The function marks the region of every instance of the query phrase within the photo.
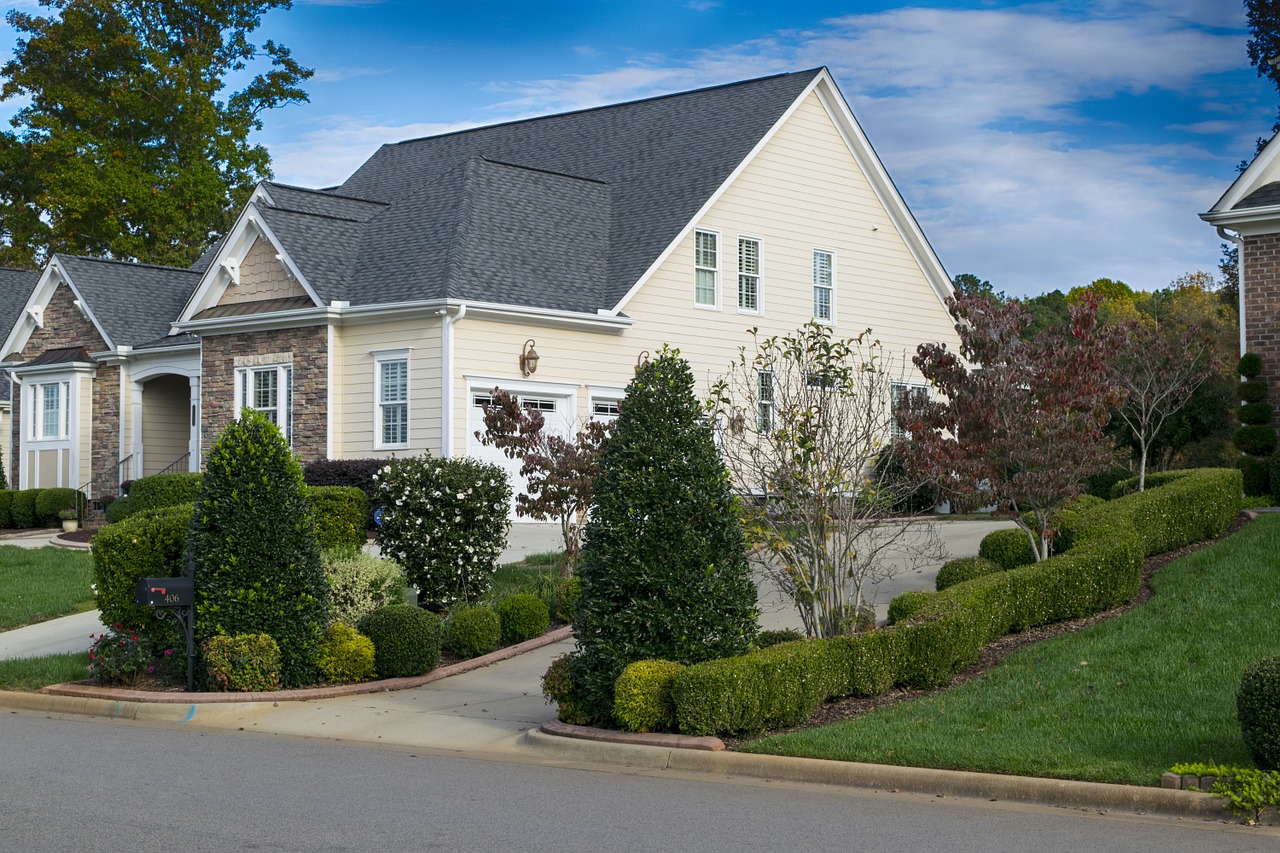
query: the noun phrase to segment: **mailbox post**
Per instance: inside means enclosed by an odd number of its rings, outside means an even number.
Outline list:
[[[139,578],[136,589],[136,601],[138,605],[158,608],[156,616],[162,618],[169,616],[179,623],[185,632],[187,663],[187,692],[193,691],[194,661],[194,579],[190,564],[186,575],[178,577],[158,578]]]

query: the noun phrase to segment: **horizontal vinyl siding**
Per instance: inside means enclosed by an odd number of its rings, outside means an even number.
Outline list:
[[[149,380],[143,385],[141,418],[144,476],[155,474],[188,453],[190,436],[189,417],[190,387],[187,377],[166,375]],[[187,470],[181,466],[176,470]]]
[[[335,403],[334,422],[334,458],[359,458],[390,455],[417,455],[427,451],[437,454],[440,444],[440,322],[438,317],[377,322],[341,327],[335,334],[336,363],[333,376],[341,393],[330,392]],[[409,349],[409,449],[387,451],[374,449],[374,350]]]

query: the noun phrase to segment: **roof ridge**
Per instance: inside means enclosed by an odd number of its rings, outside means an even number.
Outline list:
[[[299,210],[289,207],[285,207],[273,205],[264,209],[266,210],[275,211],[319,218],[342,222],[347,222],[357,224],[363,224],[368,220],[363,220],[349,217],[330,214]]]
[[[533,172],[599,184],[605,186],[609,186],[609,182],[603,180],[570,173],[531,166],[500,160],[483,155],[479,155],[476,159],[493,164],[526,171]]]
[[[269,186],[279,187],[290,190],[325,196],[327,198],[333,198],[353,201],[386,207],[392,204],[389,202],[332,192],[327,188],[319,189],[311,188],[271,181],[265,182]]]
[[[81,255],[75,255],[60,253],[55,253],[54,257],[98,263],[121,265],[131,267],[180,272],[199,275],[204,274],[188,267],[181,267],[146,263]]]
[[[417,137],[392,143],[386,143],[383,148],[395,147],[430,140],[441,139],[490,129],[608,110],[713,91],[749,85],[790,76],[816,74],[824,69],[825,65],[799,71],[784,72],[741,81],[719,84],[615,103],[606,104],[561,112],[499,122],[433,135]]]

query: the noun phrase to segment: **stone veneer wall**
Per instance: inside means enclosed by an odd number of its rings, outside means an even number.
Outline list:
[[[1269,383],[1272,404],[1280,408],[1280,233],[1245,238],[1243,265],[1244,278],[1246,351],[1259,354],[1263,363],[1263,376]]]
[[[303,463],[326,457],[327,445],[328,381],[327,326],[299,328],[202,337],[201,446],[206,455],[235,414],[234,385],[236,359],[271,354],[290,354],[293,368],[292,399],[293,451]]]
[[[60,283],[43,311],[43,326],[34,330],[21,352],[12,356],[14,361],[30,360],[49,350],[83,346],[88,352],[99,352],[107,349],[107,344],[90,321],[86,319],[74,305],[74,295],[67,285]],[[119,367],[100,367],[94,382],[93,416],[92,469],[96,475],[102,466],[109,467],[118,463],[119,437]],[[21,436],[20,392],[14,394],[12,401],[12,437],[10,459],[13,483],[18,483],[22,447]],[[104,393],[99,387],[105,378],[105,384],[113,384],[112,401],[107,411],[98,408]],[[110,436],[104,443],[99,443],[100,436]],[[111,373],[114,377],[106,377],[103,373]],[[17,322],[26,322],[25,316]]]
[[[93,478],[96,482],[93,497],[117,494],[120,477],[116,470],[121,457],[120,438],[120,388],[121,370],[119,365],[99,365],[92,387],[91,468]]]

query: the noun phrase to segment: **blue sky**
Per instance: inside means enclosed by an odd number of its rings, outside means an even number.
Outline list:
[[[276,38],[317,74],[308,86],[312,102],[269,113],[260,139],[272,152],[277,180],[308,186],[337,184],[382,143],[492,122],[594,106],[826,64],[950,274],[975,272],[1013,295],[1030,295],[1110,276],[1142,289],[1161,288],[1183,272],[1216,268],[1220,239],[1196,214],[1211,207],[1276,118],[1277,94],[1247,63],[1244,6],[1239,0],[926,0],[908,6],[874,0],[800,2],[712,0],[421,3],[381,0],[296,0],[292,10],[269,13],[256,39]],[[9,54],[15,34],[0,32],[0,53]],[[0,117],[18,107],[0,103]]]

